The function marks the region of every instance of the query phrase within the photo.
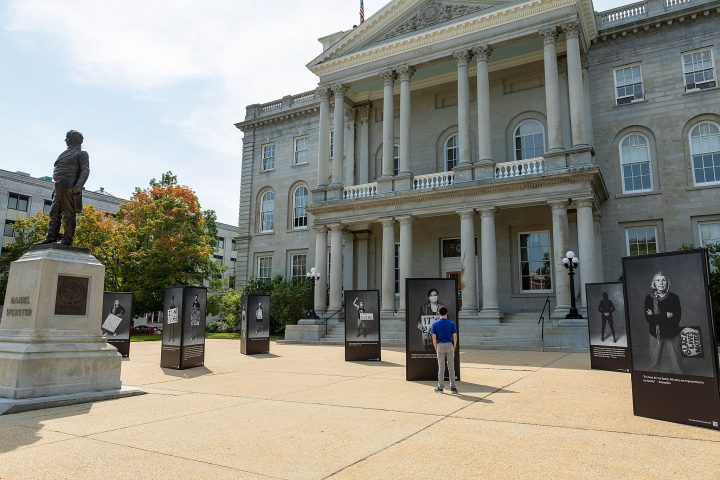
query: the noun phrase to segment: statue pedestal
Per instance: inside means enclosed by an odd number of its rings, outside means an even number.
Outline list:
[[[53,397],[59,404],[78,403],[102,398],[105,392],[109,398],[144,393],[135,389],[121,389],[121,356],[114,347],[108,345],[100,330],[100,321],[103,298],[104,266],[86,250],[52,244],[34,247],[11,266],[0,331],[0,398],[15,400],[31,399],[24,408],[2,403],[9,406],[4,413],[32,409],[31,403],[47,407],[49,403],[37,402],[39,397]],[[89,393],[91,398],[83,399],[83,392]]]

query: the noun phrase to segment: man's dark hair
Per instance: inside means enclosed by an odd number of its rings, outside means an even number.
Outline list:
[[[448,314],[448,310],[447,307],[443,306],[441,306],[438,311],[439,314],[442,315],[446,315]]]
[[[66,139],[69,140],[70,145],[80,145],[82,144],[84,139],[83,135],[79,132],[74,130],[69,130],[66,135]]]

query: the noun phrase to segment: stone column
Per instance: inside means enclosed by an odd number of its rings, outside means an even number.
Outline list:
[[[343,255],[342,259],[343,291],[352,290],[354,289],[354,235],[350,232],[346,232],[343,236],[342,246]]]
[[[355,185],[355,128],[356,108],[349,108],[344,110],[345,118],[344,117],[346,131],[345,132],[346,137],[345,148],[345,162],[344,185],[349,186]]]
[[[368,242],[370,235],[370,231],[360,231],[355,233],[355,236],[357,248],[357,256],[358,260],[357,265],[357,271],[356,284],[358,290],[364,290],[368,289]]]
[[[491,120],[490,113],[490,91],[488,65],[489,58],[492,50],[489,46],[479,46],[472,50],[476,57],[477,67],[477,98],[478,120],[478,157],[479,163],[489,163],[494,164],[492,154]]]
[[[585,100],[583,94],[584,89],[582,73],[579,36],[581,32],[581,26],[579,21],[563,25],[563,30],[566,36],[567,59],[568,65],[568,81],[571,119],[572,141],[573,148],[580,147],[588,147],[587,143],[585,123],[586,118],[585,107]]]
[[[468,71],[469,62],[471,57],[471,52],[467,51],[462,51],[453,55],[457,61],[458,73],[458,138],[459,166],[469,166],[472,162],[470,143],[470,97]]]
[[[370,155],[369,148],[369,117],[371,108],[370,103],[357,108],[358,112],[359,132],[359,140],[357,178],[358,184],[364,184],[369,183],[369,159]]]
[[[342,289],[343,285],[342,270],[342,246],[343,224],[330,224],[330,280],[329,311],[334,312],[340,309],[342,304]]]
[[[604,267],[603,256],[602,237],[601,222],[600,224],[601,217],[599,212],[594,212],[593,216],[594,232],[595,236],[596,258],[596,262],[597,282],[604,282]]]
[[[555,27],[550,27],[539,31],[544,43],[545,96],[546,94],[546,106],[548,137],[548,143],[547,152],[563,151],[561,118],[560,113],[560,91],[558,71],[556,47],[557,31]]]
[[[577,254],[579,259],[580,286],[582,303],[583,307],[587,307],[586,299],[585,284],[597,282],[597,255],[595,243],[595,236],[593,218],[593,203],[592,199],[583,199],[576,201],[577,209],[578,244],[579,250]]]
[[[413,231],[412,233],[413,220],[413,216],[404,216],[396,218],[400,224],[399,264],[399,310],[404,312],[406,307],[405,302],[406,291],[405,289],[406,279],[412,277],[413,240]]]
[[[566,201],[549,202],[552,210],[553,244],[554,287],[556,299],[556,304],[552,314],[553,316],[558,317],[566,315],[569,311],[570,307],[570,286],[568,273],[562,262],[569,247],[568,205]]]
[[[461,226],[461,259],[462,265],[461,270],[462,274],[461,277],[462,307],[460,313],[461,316],[473,316],[477,314],[478,307],[477,302],[476,272],[475,231],[475,209],[459,211]]]
[[[407,175],[411,174],[411,169],[410,165],[411,161],[410,155],[411,135],[411,100],[410,81],[415,72],[414,68],[409,66],[405,66],[399,69],[400,89],[400,132],[399,155],[399,175]],[[403,298],[401,293],[400,301],[402,306]]]
[[[337,84],[332,86],[332,90],[335,98],[334,111],[334,124],[333,128],[334,136],[334,148],[332,181],[331,186],[337,188],[343,187],[344,167],[344,132],[345,134],[344,123],[345,118],[344,111],[344,95],[348,88],[342,84]]]
[[[385,218],[380,220],[383,229],[382,248],[382,258],[381,262],[382,266],[381,281],[381,310],[384,312],[394,312],[394,266],[395,244],[395,222],[393,218]]]
[[[326,186],[328,182],[329,170],[329,92],[327,88],[321,88],[316,89],[316,94],[320,100],[319,125],[318,148],[318,163],[317,186]]]
[[[499,321],[502,316],[498,300],[498,281],[495,220],[495,207],[491,207],[481,209],[481,250],[483,305],[480,315],[481,318],[487,318]]]
[[[382,177],[388,178],[393,176],[394,124],[394,99],[393,88],[395,77],[395,71],[389,70],[381,74],[384,81],[383,116],[383,147],[382,170]]]
[[[315,283],[314,296],[314,308],[317,314],[327,311],[327,228],[321,224],[314,227],[316,231],[315,266],[320,275],[318,279]]]

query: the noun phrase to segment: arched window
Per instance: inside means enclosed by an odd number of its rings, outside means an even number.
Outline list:
[[[293,215],[292,213],[293,223],[292,228],[295,229],[307,227],[308,223],[307,213],[306,210],[308,194],[308,190],[306,186],[302,185],[294,189],[292,202],[293,206]]]
[[[690,133],[690,150],[692,158],[693,174],[695,184],[701,184],[716,183],[720,182],[720,128],[717,124],[709,122],[703,122],[693,127]]]
[[[271,191],[267,191],[261,196],[260,225],[260,232],[271,232],[274,228],[274,219],[275,197],[274,193]]]
[[[647,191],[652,190],[652,179],[650,161],[650,151],[648,139],[643,135],[639,133],[630,133],[622,138],[620,142],[620,162],[622,171],[623,193]]]
[[[445,170],[450,171],[457,165],[458,161],[458,138],[457,134],[452,134],[454,135],[449,136],[445,142],[443,147],[444,157],[444,162]]]
[[[515,156],[515,160],[519,160],[535,158],[543,156],[545,151],[544,134],[544,130],[541,124],[535,120],[523,120],[516,128],[514,134]]]

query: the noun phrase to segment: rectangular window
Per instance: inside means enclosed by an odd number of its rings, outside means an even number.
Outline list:
[[[552,279],[551,250],[548,230],[535,232],[520,233],[519,238],[520,276],[521,292],[550,292],[552,289]]]
[[[213,255],[213,257],[220,265],[224,265],[223,264],[224,257],[220,255]]]
[[[237,244],[236,240],[232,239],[231,242],[231,251],[235,252],[236,250],[237,252]]]
[[[275,143],[264,145],[262,147],[262,171],[273,170],[275,167]]]
[[[642,79],[641,65],[634,65],[621,67],[614,69],[616,100],[616,105],[622,105],[638,101],[644,98]]]
[[[291,279],[300,279],[305,278],[307,271],[306,264],[307,266],[307,254],[292,254],[291,257]]]
[[[658,252],[657,231],[656,227],[635,227],[626,229],[627,247],[627,254],[630,256],[653,254]]]
[[[716,243],[720,243],[720,222],[704,222],[698,224],[699,228],[700,240],[700,246],[705,247],[710,244]]]
[[[685,53],[682,56],[684,78],[686,91],[695,91],[714,87],[717,85],[716,81],[713,56],[711,48],[707,48],[701,50]]]
[[[394,145],[393,152],[393,175],[398,175],[399,173],[399,145]]]
[[[396,243],[394,253],[394,293],[398,294],[400,291],[400,279],[399,256],[399,243]]]
[[[28,211],[29,197],[27,196],[15,193],[8,193],[8,202],[7,207],[8,209],[26,212]]]
[[[5,222],[4,229],[4,236],[7,237],[14,237],[15,235],[14,228],[13,230],[14,221],[10,220],[6,220]]]
[[[272,256],[262,256],[257,258],[257,278],[265,278],[267,279],[271,278],[272,270],[271,271],[272,263]]]
[[[223,249],[225,248],[225,239],[222,237],[217,237],[216,240],[215,244],[216,248]]]
[[[44,200],[43,211],[44,213],[49,214],[51,209],[52,203],[52,201],[50,200]]]
[[[300,164],[304,164],[308,162],[307,158],[308,142],[308,138],[309,137],[305,136],[294,138],[294,162],[296,165]]]

